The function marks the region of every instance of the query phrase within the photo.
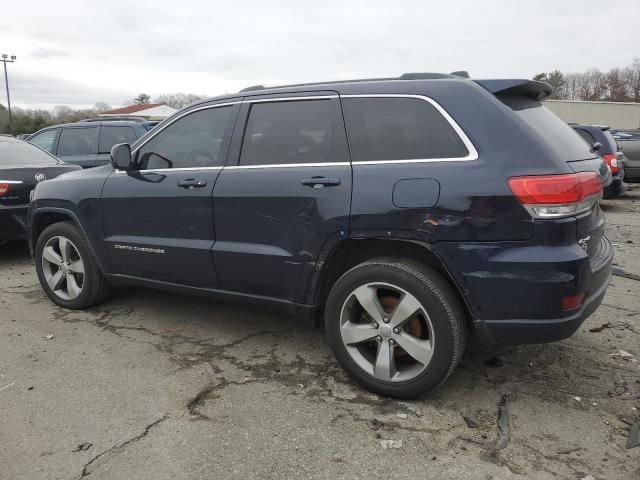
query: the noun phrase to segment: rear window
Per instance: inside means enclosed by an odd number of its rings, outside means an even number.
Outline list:
[[[587,143],[566,123],[539,102],[521,97],[513,96],[498,96],[499,99],[513,109],[518,116],[533,129],[541,135],[547,145],[560,157],[568,161],[588,159],[595,157]]]
[[[25,142],[0,142],[0,168],[9,165],[54,165],[58,162],[54,158],[39,148]]]
[[[436,108],[426,101],[415,98],[377,98],[364,97],[343,99],[343,106],[349,140],[353,161],[377,161],[445,158],[465,158],[469,153],[460,137],[449,123]]]

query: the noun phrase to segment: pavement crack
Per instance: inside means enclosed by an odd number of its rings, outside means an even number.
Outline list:
[[[628,272],[625,270],[619,267],[612,267],[612,275],[625,278],[636,281],[640,281],[640,275],[634,273]]]
[[[143,432],[125,441],[106,450],[95,456],[88,462],[84,464],[83,469],[79,478],[85,477],[91,474],[90,467],[97,461],[105,456],[116,455],[122,452],[126,447],[139,441],[148,435],[152,429],[169,418],[169,417],[166,413],[163,417],[147,425],[143,431]]]

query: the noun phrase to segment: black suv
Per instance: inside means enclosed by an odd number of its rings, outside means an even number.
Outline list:
[[[575,131],[585,140],[592,150],[601,156],[608,166],[612,175],[612,180],[610,184],[604,188],[604,198],[613,198],[621,195],[627,190],[624,184],[625,172],[624,168],[625,162],[625,156],[610,131],[610,126],[575,124],[570,124]]]
[[[446,74],[410,74],[400,78],[251,89],[197,103],[175,114],[135,144],[114,146],[111,164],[39,184],[29,210],[31,246],[42,287],[54,303],[69,308],[85,308],[105,300],[112,286],[140,285],[225,299],[280,306],[305,318],[323,318],[328,341],[339,363],[359,382],[379,393],[408,399],[437,387],[450,375],[462,356],[470,332],[490,346],[554,341],[570,336],[602,301],[610,276],[613,249],[603,233],[604,219],[599,205],[602,189],[598,174],[603,163],[573,131],[539,102],[551,93],[547,84],[525,80],[474,80]]]
[[[75,164],[85,168],[89,168],[106,164],[110,162],[110,151],[115,144],[124,143],[132,143],[149,131],[158,122],[149,122],[141,118],[131,120],[96,118],[73,123],[56,125],[40,130],[28,137],[27,141],[58,157],[66,163]]]

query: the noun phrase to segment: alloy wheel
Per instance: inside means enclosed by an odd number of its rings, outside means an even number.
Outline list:
[[[434,349],[434,335],[431,321],[425,308],[414,295],[400,287],[386,283],[368,283],[358,287],[349,294],[343,305],[340,316],[340,327],[341,337],[348,353],[360,368],[378,380],[390,382],[402,382],[412,380],[423,372],[431,362]]]
[[[81,295],[84,286],[85,270],[83,261],[76,246],[68,238],[61,236],[54,236],[47,241],[42,251],[42,269],[45,280],[52,291],[59,297],[64,300],[70,301],[75,299]]]

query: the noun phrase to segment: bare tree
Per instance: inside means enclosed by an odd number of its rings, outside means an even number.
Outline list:
[[[93,109],[97,114],[102,113],[111,110],[112,108],[108,103],[102,102],[96,102]]]
[[[606,99],[610,101],[619,102],[627,101],[629,98],[627,93],[628,89],[628,85],[621,69],[619,68],[613,68],[606,75],[606,80],[608,93]]]
[[[634,57],[632,65],[624,69],[623,75],[627,83],[630,95],[634,102],[640,102],[640,57]]]
[[[205,96],[189,93],[178,92],[173,94],[163,94],[158,96],[153,99],[155,103],[163,103],[174,108],[180,109],[190,104],[205,98]]]

